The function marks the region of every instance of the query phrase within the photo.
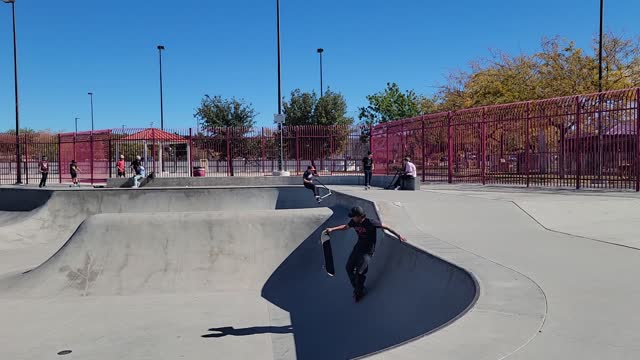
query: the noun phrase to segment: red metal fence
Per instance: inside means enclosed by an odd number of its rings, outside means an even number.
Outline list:
[[[640,88],[470,109],[421,116],[378,125],[372,128],[337,126],[300,126],[283,128],[283,168],[298,176],[312,163],[321,174],[342,175],[360,173],[362,159],[368,150],[373,150],[377,174],[392,174],[394,167],[399,167],[404,156],[411,156],[423,180],[456,183],[504,184],[528,186],[631,189],[640,190]],[[265,176],[277,170],[279,135],[276,128],[221,128],[202,131],[193,130],[119,129],[50,135],[44,134],[21,134],[21,166],[24,182],[37,183],[39,179],[38,162],[42,155],[47,155],[50,163],[49,181],[70,182],[69,163],[75,158],[80,169],[80,182],[101,183],[116,175],[116,160],[124,154],[128,165],[135,156],[141,156],[148,172],[153,171],[160,177],[192,177],[195,166],[204,168],[206,176]],[[15,135],[0,135],[0,183],[11,184],[16,180]]]
[[[506,184],[529,186],[632,189],[640,192],[640,88],[624,90],[470,109],[452,112],[433,114],[381,124],[372,129],[372,148],[379,166],[375,169],[379,173],[393,173],[393,166],[399,166],[403,156],[411,156],[424,181],[444,181],[455,183]]]
[[[49,182],[71,183],[69,167],[72,160],[76,160],[79,170],[79,181],[87,183],[105,183],[107,178],[117,176],[116,163],[120,155],[125,155],[127,168],[135,156],[140,156],[148,172],[154,171],[157,177],[179,177],[192,176],[194,168],[201,167],[205,169],[205,176],[258,176],[271,175],[278,167],[278,153],[279,135],[276,128],[222,128],[203,131],[191,129],[174,130],[146,129],[116,129],[87,132],[56,134],[23,134],[20,139],[22,179],[24,183],[39,183],[38,163],[42,155],[47,155],[50,167]],[[347,175],[360,172],[361,160],[370,149],[368,136],[363,136],[363,128],[351,126],[298,126],[283,128],[283,168],[298,176],[311,164],[315,165],[319,173],[329,175]],[[15,135],[4,135],[0,136],[0,184],[13,184],[16,180]],[[127,175],[131,174],[131,170],[127,169]]]

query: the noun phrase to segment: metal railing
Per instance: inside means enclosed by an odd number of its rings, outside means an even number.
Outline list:
[[[40,178],[38,164],[43,154],[47,155],[49,164],[49,182],[67,183],[71,181],[69,165],[75,159],[79,170],[79,181],[85,183],[104,183],[109,178],[117,176],[116,164],[121,154],[125,157],[127,176],[133,175],[129,167],[132,160],[139,155],[148,173],[153,171],[157,177],[183,177],[201,175],[212,177],[221,176],[270,176],[277,167],[279,136],[276,128],[220,128],[197,131],[193,129],[162,130],[153,128],[141,129],[115,129],[86,132],[39,135],[30,134],[21,136],[23,182],[28,183],[38,183]],[[314,165],[320,174],[333,175],[347,175],[360,172],[362,159],[369,150],[369,138],[363,135],[363,128],[352,126],[285,126],[283,130],[283,168],[295,175],[300,175],[308,165]],[[14,184],[16,176],[15,137],[0,134],[0,184]]]
[[[378,125],[372,129],[372,148],[379,165],[376,169],[378,173],[391,173],[394,166],[399,166],[404,156],[410,156],[421,174],[423,181],[443,181],[455,183],[502,184],[529,186],[625,189],[640,191],[640,87],[623,90],[469,109],[421,116]]]
[[[374,154],[376,174],[391,174],[405,156],[411,156],[423,181],[432,182],[499,184],[526,186],[626,189],[640,190],[640,88],[468,109],[427,115],[385,123],[373,127],[351,126],[283,126],[283,168],[298,176],[313,164],[321,175],[351,175],[361,173],[362,159],[370,149]],[[79,180],[86,183],[102,183],[117,174],[116,163],[120,155],[125,155],[127,168],[135,156],[141,156],[147,172],[153,171],[158,177],[215,176],[268,176],[278,168],[278,152],[279,134],[276,127],[258,128],[220,128],[197,131],[193,129],[162,130],[156,129],[117,129],[88,132],[56,134],[23,134],[20,141],[22,158],[20,163],[25,183],[37,183],[39,179],[38,162],[43,154],[49,156],[49,181],[64,183],[70,182],[69,163],[75,159],[80,169]],[[15,136],[3,133],[0,137],[0,184],[14,184],[16,177]]]

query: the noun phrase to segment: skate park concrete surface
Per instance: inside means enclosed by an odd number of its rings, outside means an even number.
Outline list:
[[[423,184],[421,191],[364,190],[357,186],[332,185],[333,194],[318,206],[309,191],[299,186],[187,188],[97,189],[52,189],[0,188],[0,314],[4,326],[0,328],[0,359],[40,359],[58,357],[58,351],[73,350],[60,358],[95,359],[344,359],[361,357],[387,359],[635,359],[640,355],[640,318],[636,310],[640,295],[637,273],[640,260],[637,248],[640,196],[634,193],[572,192]],[[404,244],[387,234],[380,239],[366,281],[371,292],[355,305],[343,265],[356,238],[352,231],[333,234],[332,241],[337,273],[333,279],[324,274],[319,239],[322,228],[347,222],[346,209],[357,204],[408,238]]]

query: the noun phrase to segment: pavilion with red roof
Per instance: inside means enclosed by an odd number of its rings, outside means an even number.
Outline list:
[[[153,161],[152,165],[153,167],[152,171],[156,171],[163,172],[163,161],[155,162],[157,150],[157,159],[163,159],[163,151],[165,146],[169,145],[186,144],[187,150],[187,158],[190,159],[190,152],[189,141],[183,137],[179,135],[167,132],[163,130],[154,128],[147,128],[118,140],[118,143],[126,143],[131,142],[144,144],[143,157],[146,168],[151,170],[150,167],[148,154],[150,150]]]

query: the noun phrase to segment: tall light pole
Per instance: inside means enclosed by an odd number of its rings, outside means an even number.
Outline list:
[[[77,136],[78,128],[78,121],[79,117],[75,117],[75,132]]]
[[[602,94],[603,89],[602,85],[603,65],[602,67],[603,55],[603,22],[604,4],[604,0],[600,0],[600,16],[599,39],[599,64],[598,81],[599,101],[598,127],[598,141],[599,159],[598,157],[599,169],[598,173],[599,177],[600,181],[602,177],[603,160],[602,137],[602,106],[603,98]]]
[[[323,97],[323,69],[322,54],[324,51],[324,49],[322,48],[318,48],[317,51],[318,55],[319,53],[320,63],[320,89],[321,97]]]
[[[275,120],[278,124],[278,128],[280,140],[279,152],[278,161],[278,172],[280,175],[284,175],[283,170],[283,130],[282,107],[281,84],[281,52],[280,29],[280,0],[276,0],[277,14],[277,64],[278,86],[278,114]]]
[[[163,103],[163,87],[162,66],[162,51],[166,48],[162,45],[158,45],[157,47],[159,54],[159,58],[160,80],[160,110],[161,120],[160,125],[161,123],[161,129],[164,130],[164,124]]]
[[[89,97],[90,95],[91,111],[91,130],[93,133],[94,129],[94,116],[93,99],[93,92],[88,92]]]
[[[16,139],[16,161],[17,165],[16,184],[22,184],[21,175],[21,163],[19,127],[19,104],[18,81],[17,54],[16,26],[15,7],[15,0],[3,0],[3,2],[11,4],[12,8],[13,32],[13,41],[14,63],[14,83],[15,105],[15,117]]]
[[[603,20],[604,4],[604,0],[600,0],[600,19],[599,42],[599,73],[598,86],[599,92],[602,92],[602,71],[603,43]]]

